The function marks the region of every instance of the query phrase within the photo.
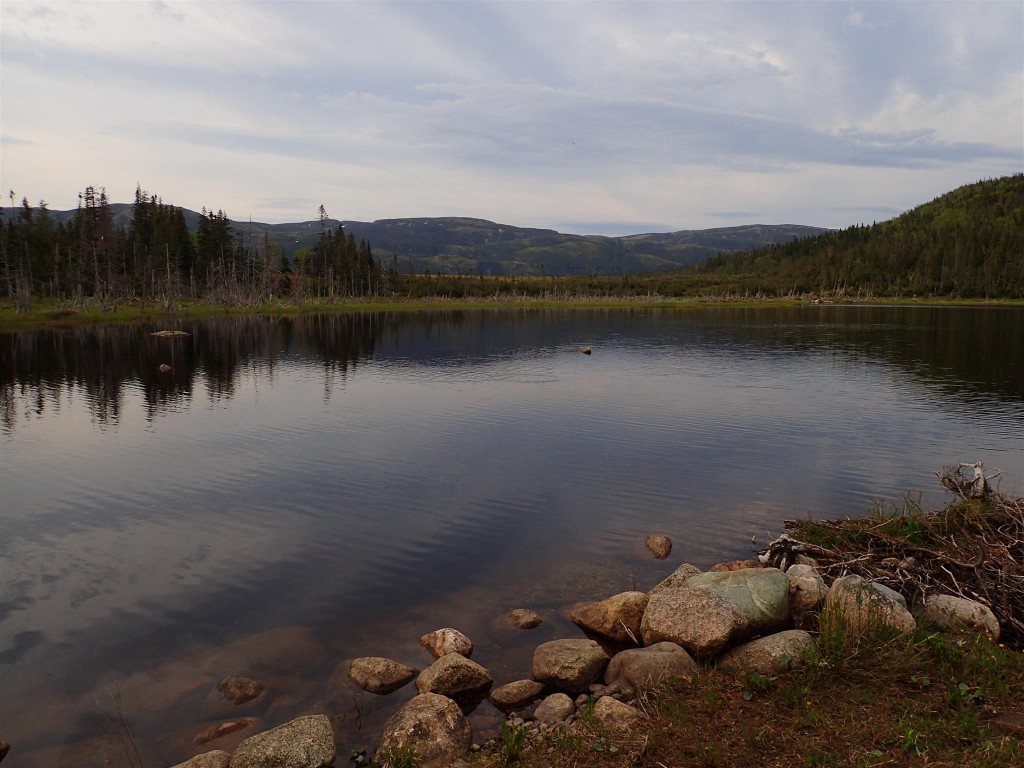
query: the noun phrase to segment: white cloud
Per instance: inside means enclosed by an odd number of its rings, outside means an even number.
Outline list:
[[[917,203],[959,183],[1021,170],[1024,136],[1023,9],[1016,3],[871,4],[549,3],[247,3],[61,4],[5,3],[2,7],[2,186],[68,208],[85,184],[106,185],[113,199],[130,199],[137,181],[171,202],[193,208],[205,205],[275,221],[306,218],[319,202],[343,219],[462,213],[523,225],[605,221],[715,227],[731,210],[763,214],[760,220],[840,226],[862,212]],[[910,199],[879,199],[904,188]]]

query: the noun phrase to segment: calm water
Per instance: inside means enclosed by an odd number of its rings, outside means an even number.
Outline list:
[[[362,693],[345,681],[345,659],[383,654],[423,668],[429,661],[417,637],[440,626],[458,626],[476,641],[476,658],[502,683],[528,676],[532,646],[556,636],[578,635],[566,618],[570,605],[634,587],[647,589],[685,560],[706,568],[720,560],[748,556],[794,516],[860,514],[876,499],[923,493],[926,502],[944,502],[933,472],[963,459],[1003,470],[1002,491],[1024,491],[1024,312],[1019,309],[815,308],[795,310],[515,311],[221,320],[177,324],[189,337],[156,338],[148,325],[0,335],[0,737],[15,745],[4,766],[128,765],[114,714],[119,700],[149,766],[172,764],[311,710],[335,713],[340,749],[371,745],[383,718],[414,693],[412,685],[385,699]],[[219,707],[210,692],[221,676],[248,673],[269,683],[270,695],[238,710]],[[257,718],[252,728],[198,747],[194,739],[210,725],[240,714]],[[546,622],[531,632],[508,630],[494,620],[516,606],[536,609]],[[667,562],[654,561],[643,547],[648,533],[668,533],[676,546]],[[494,727],[498,714],[485,703],[470,716],[480,733]]]

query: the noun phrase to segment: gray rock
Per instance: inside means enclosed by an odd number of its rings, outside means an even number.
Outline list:
[[[722,671],[734,674],[754,672],[764,675],[776,674],[790,668],[801,666],[814,654],[816,647],[813,637],[807,632],[802,630],[789,630],[753,640],[730,650],[719,659],[719,667]]]
[[[924,600],[924,617],[933,624],[946,630],[959,631],[967,630],[984,632],[994,640],[998,640],[1000,636],[1000,626],[994,613],[986,606],[979,602],[948,595],[931,595]]]
[[[173,766],[173,768],[228,768],[231,757],[230,753],[220,750],[215,750],[197,755],[186,761]]]
[[[645,646],[664,641],[669,641],[680,645],[693,655],[704,656],[717,654],[735,637],[744,631],[747,625],[739,606],[723,592],[706,587],[668,588],[651,595],[642,621],[641,632]]]
[[[650,590],[649,595],[652,595],[666,589],[682,587],[686,585],[686,581],[690,578],[701,573],[700,569],[688,563],[685,563],[680,566],[671,574]]]
[[[777,568],[750,568],[739,570],[698,574],[685,582],[688,587],[707,587],[723,592],[739,606],[746,626],[733,640],[779,631],[787,626],[790,618],[789,609],[789,577]]]
[[[636,726],[644,717],[640,710],[608,696],[600,698],[595,704],[592,713],[592,718],[600,727],[610,730],[627,730]]]
[[[493,679],[489,672],[482,666],[458,653],[445,654],[421,673],[416,680],[416,687],[419,693],[433,693],[451,697],[485,690],[492,685]]]
[[[217,690],[224,699],[236,705],[240,705],[258,697],[265,691],[265,686],[259,682],[243,676],[230,676],[221,680],[217,686]]]
[[[411,749],[417,758],[419,768],[445,768],[457,760],[467,755],[472,744],[472,729],[459,707],[449,698],[434,693],[422,693],[413,698],[385,723],[375,754],[375,760],[381,764],[396,750]]]
[[[532,670],[534,679],[557,690],[576,695],[587,692],[589,685],[599,679],[607,666],[610,659],[597,642],[590,640],[565,639],[551,641],[538,646],[533,655]]]
[[[640,626],[648,600],[647,593],[633,591],[619,594],[596,603],[592,603],[578,608],[571,613],[570,618],[574,623],[586,630],[621,643],[629,642],[639,644]]]
[[[514,627],[520,629],[532,629],[538,626],[542,623],[541,617],[536,613],[530,610],[521,608],[512,610],[505,615],[506,620]]]
[[[236,748],[229,763],[229,768],[326,768],[332,765],[336,756],[335,740],[330,721],[324,714],[303,716],[268,731],[257,734],[245,740]]]
[[[883,584],[872,582],[871,586],[876,590],[890,599],[900,604],[904,609],[908,608],[906,598],[901,594],[895,590]]]
[[[901,601],[892,597],[892,590],[866,581],[858,575],[848,575],[834,581],[828,593],[823,610],[823,622],[832,623],[839,628],[854,635],[859,635],[881,628],[889,628],[904,632],[913,632],[916,628],[916,621]]]
[[[666,535],[649,535],[646,540],[646,547],[657,559],[662,560],[668,557],[672,549],[672,543],[670,538]]]
[[[544,686],[540,683],[533,680],[521,680],[503,685],[491,692],[488,699],[499,709],[506,712],[522,708],[538,698],[544,690]]]
[[[454,628],[443,628],[426,634],[421,637],[419,643],[425,648],[436,658],[440,658],[448,654],[457,653],[467,658],[471,656],[473,651],[473,645],[467,636]]]
[[[659,642],[645,648],[629,649],[621,652],[612,657],[604,676],[605,683],[609,688],[629,693],[640,687],[651,686],[667,678],[680,677],[692,677],[699,671],[699,667],[686,650],[677,644],[670,642]]]
[[[418,670],[384,657],[362,657],[353,660],[350,665],[348,673],[349,678],[361,688],[369,692],[383,695],[392,693],[405,685],[417,676]]]
[[[574,700],[564,693],[555,693],[545,698],[536,708],[534,716],[539,722],[551,724],[563,722],[576,712]]]
[[[789,567],[786,572],[789,582],[789,609],[793,620],[799,624],[810,614],[818,610],[824,602],[828,589],[817,570],[811,566],[800,564],[796,564]]]

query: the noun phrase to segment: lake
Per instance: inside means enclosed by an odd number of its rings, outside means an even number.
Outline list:
[[[685,561],[700,566],[750,556],[795,517],[860,515],[879,500],[945,503],[934,472],[964,460],[1002,470],[1001,491],[1024,492],[1024,310],[1018,308],[816,307],[795,308],[509,310],[233,318],[0,334],[0,737],[14,744],[4,767],[128,765],[121,718],[129,723],[146,766],[171,765],[313,710],[335,714],[341,764],[351,748],[371,747],[385,718],[415,693],[413,684],[386,698],[364,693],[346,681],[347,659],[383,655],[422,669],[431,661],[417,639],[430,630],[453,625],[474,639],[474,658],[492,671],[498,685],[528,676],[533,646],[556,637],[580,636],[567,617],[571,605],[654,584]],[[212,691],[218,679],[237,672],[265,681],[269,694],[239,709],[223,705]],[[519,606],[540,612],[545,623],[530,632],[502,626],[500,616]],[[249,728],[197,745],[213,724],[241,716],[255,718]],[[666,561],[654,560],[643,544],[652,532],[670,535],[675,547]],[[478,735],[496,729],[500,714],[485,702],[470,716]],[[188,336],[153,337],[163,327],[186,331]]]

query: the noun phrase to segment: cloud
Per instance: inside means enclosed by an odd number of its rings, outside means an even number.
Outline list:
[[[3,4],[0,53],[5,135],[0,184],[70,205],[84,184],[104,184],[115,199],[129,199],[137,180],[178,205],[222,207],[234,216],[253,211],[272,221],[309,217],[308,201],[323,202],[341,218],[367,219],[440,214],[479,215],[515,224],[616,228],[616,222],[676,229],[721,223],[715,212],[745,211],[787,222],[842,226],[840,207],[868,213],[889,190],[907,189],[896,208],[932,198],[938,178],[951,186],[1024,167],[1023,9],[1012,3],[877,4],[701,3],[566,4],[269,3]],[[824,176],[851,198],[829,206],[812,191]]]

